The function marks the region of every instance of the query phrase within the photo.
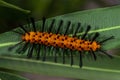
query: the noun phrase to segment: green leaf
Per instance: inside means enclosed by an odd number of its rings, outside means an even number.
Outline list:
[[[89,80],[90,79],[95,80],[99,79],[106,80],[119,80],[120,78],[120,63],[119,65],[120,61],[120,58],[115,57],[113,60],[108,59],[107,57],[102,59],[101,61],[100,57],[95,63],[95,61],[85,60],[84,58],[84,65],[86,65],[82,68],[78,68],[80,67],[75,65],[71,67],[69,64],[54,63],[46,61],[47,62],[44,62],[37,60],[38,61],[34,60],[20,58],[10,57],[5,57],[1,56],[0,59],[0,65],[1,63],[0,67],[3,67],[9,69],[21,71],[40,74],[44,75],[57,76],[59,76],[72,78],[79,79],[85,79]],[[77,59],[73,60],[78,63],[78,60]]]
[[[5,72],[0,71],[0,80],[29,80],[27,79],[26,79],[20,76],[13,74]]]
[[[22,12],[27,14],[31,12],[28,10],[23,9],[19,7],[6,2],[2,0],[0,0],[0,6],[10,8],[17,10],[22,11]]]
[[[84,58],[84,65],[82,69],[78,67],[79,59],[78,55],[74,57],[74,61],[75,65],[71,67],[69,64],[70,64],[70,59],[66,57],[66,63],[68,64],[61,64],[62,62],[62,57],[58,57],[58,63],[54,63],[53,56],[48,56],[46,62],[43,62],[39,60],[30,59],[26,59],[26,53],[22,55],[16,53],[14,49],[12,52],[9,52],[7,48],[15,44],[19,41],[21,40],[20,35],[17,34],[10,31],[11,32],[7,32],[0,35],[0,55],[1,53],[0,62],[0,67],[2,67],[15,70],[29,72],[41,74],[67,77],[73,78],[84,79],[90,79],[95,80],[99,79],[108,80],[119,80],[120,78],[119,73],[120,75],[120,66],[119,61],[120,63],[120,58],[118,57],[113,58],[115,59],[110,59],[104,56],[103,55],[101,59],[99,54],[96,54],[99,56],[97,61],[89,60],[91,58],[86,59],[87,57]],[[103,47],[107,50],[115,48],[119,46],[120,44],[120,38],[119,34],[120,28],[120,6],[114,6],[112,7],[105,8],[90,10],[84,11],[67,14],[55,17],[54,17],[56,20],[56,25],[58,25],[60,20],[63,19],[65,24],[67,24],[68,21],[72,21],[73,25],[78,24],[76,23],[81,22],[83,29],[86,28],[87,25],[91,25],[92,27],[91,31],[88,33],[92,33],[99,32],[100,34],[100,40],[107,38],[111,36],[115,36],[115,39],[114,39],[105,43]],[[35,23],[39,26],[37,26],[38,30],[40,25],[41,25],[41,21],[39,21]],[[53,19],[54,18],[49,18],[47,24],[48,26],[51,22],[51,19]],[[72,28],[71,26],[71,31],[73,31],[77,28],[75,26]],[[65,29],[66,26],[64,24],[63,29],[64,28],[61,32]],[[80,35],[83,33],[79,33],[76,35]],[[48,50],[47,53],[50,53]],[[18,30],[18,29],[19,28],[15,29]],[[70,36],[72,35],[71,33]]]

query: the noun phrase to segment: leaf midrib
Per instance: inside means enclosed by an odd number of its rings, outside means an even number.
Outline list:
[[[31,62],[38,63],[42,63],[50,65],[58,66],[71,67],[71,66],[67,64],[63,64],[65,65],[59,63],[55,63],[47,61],[46,62],[33,60],[28,59],[24,59],[12,57],[13,58],[5,56],[0,56],[1,59],[7,59],[17,61]],[[120,70],[110,69],[106,69],[93,67],[83,66],[82,69],[89,70],[97,71],[108,72],[116,73],[120,73]],[[79,68],[79,66],[75,65],[73,65],[72,68]]]
[[[108,31],[116,29],[119,29],[120,27],[120,26],[115,26],[111,27],[101,29],[93,30],[92,30],[87,33],[90,33],[101,32]],[[78,33],[75,35],[79,35],[78,36],[84,33],[83,31],[82,33]],[[69,34],[69,36],[72,36],[72,34]]]

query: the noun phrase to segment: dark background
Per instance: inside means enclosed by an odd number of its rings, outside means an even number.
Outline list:
[[[24,9],[30,10],[31,12],[31,16],[35,17],[36,20],[40,20],[42,16],[48,17],[47,18],[56,16],[60,15],[74,12],[88,9],[98,8],[110,6],[116,5],[120,3],[120,1],[118,0],[3,0],[9,3],[13,4],[20,7]],[[26,15],[21,12],[17,10],[7,8],[3,7],[0,7],[0,33],[8,31],[14,28],[18,27],[18,24],[26,24]]]

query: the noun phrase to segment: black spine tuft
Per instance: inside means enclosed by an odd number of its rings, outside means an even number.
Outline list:
[[[114,36],[112,36],[99,42],[101,44],[109,40],[114,39]]]
[[[18,34],[23,35],[23,33],[16,31],[11,31]]]
[[[24,32],[29,34],[27,30],[21,25],[19,25],[20,27]]]
[[[55,22],[55,19],[53,19],[48,31],[49,34],[52,30],[53,26]]]
[[[24,44],[22,48],[21,48],[17,51],[19,54],[24,53],[27,49],[29,43],[28,42]]]
[[[86,30],[81,39],[85,39],[85,38],[91,27],[89,26],[91,25],[88,25]]]
[[[27,58],[31,58],[33,53],[34,45],[36,44],[31,44],[31,46],[30,46],[28,51]]]
[[[43,22],[41,31],[43,32],[44,30],[46,19],[44,16],[42,19]]]
[[[57,35],[59,33],[60,29],[63,24],[63,20],[61,20],[57,30],[56,33]]]
[[[63,49],[63,64],[65,64],[65,55],[66,51],[67,50]]]
[[[71,55],[71,67],[74,63],[73,56],[72,50],[70,51]]]
[[[65,29],[64,35],[66,35],[68,31],[71,24],[70,20],[69,22],[68,20],[66,31]]]
[[[35,21],[33,17],[30,18],[30,19],[32,23],[32,25],[34,32],[36,32],[35,23]]]
[[[13,46],[8,48],[9,52],[10,51],[19,45],[23,43],[23,41],[22,41],[18,43]]]
[[[80,59],[79,63],[80,69],[83,65],[82,56],[82,52],[79,52],[79,55]]]
[[[37,54],[36,60],[37,58],[37,60],[40,59],[40,49],[41,45],[39,44],[38,43]]]
[[[97,56],[95,54],[93,50],[92,52],[92,48],[90,53],[92,54],[95,61],[97,60]]]
[[[41,60],[46,61],[46,51],[47,47],[43,45],[44,51],[43,55],[43,59]]]
[[[58,48],[55,48],[54,46],[55,54],[54,52],[55,55],[54,62],[57,63],[57,54]]]
[[[92,39],[91,42],[92,43],[95,39],[96,41],[97,36],[98,38],[100,34],[98,32],[96,33],[95,34]]]
[[[105,51],[100,49],[99,51],[106,55],[112,59],[113,57],[113,56],[109,54]]]
[[[73,37],[76,37],[76,33],[77,33],[81,25],[81,23],[78,23],[77,27],[74,34],[73,33]]]

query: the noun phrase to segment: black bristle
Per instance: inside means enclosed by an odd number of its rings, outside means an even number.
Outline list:
[[[78,23],[77,27],[74,34],[73,33],[73,37],[76,37],[76,33],[77,33],[81,25],[81,23]]]
[[[42,61],[46,61],[46,51],[47,47],[43,45],[44,50],[43,57]]]
[[[91,54],[92,54],[95,61],[97,60],[97,56],[95,54],[93,50],[91,50]]]
[[[23,52],[27,50],[29,44],[28,41],[23,49]]]
[[[52,29],[55,22],[55,19],[53,19],[51,24],[50,25],[49,30],[48,28],[48,32],[49,34],[52,30]]]
[[[113,57],[113,56],[109,54],[105,51],[100,49],[99,51],[106,55],[112,59]]]
[[[59,25],[56,31],[56,34],[58,34],[63,23],[63,20],[61,20]]]
[[[37,58],[37,60],[40,59],[40,49],[41,45],[39,44],[38,43],[37,54],[36,60]]]
[[[69,22],[68,20],[66,31],[65,29],[64,35],[66,35],[68,31],[71,24],[70,20]]]
[[[18,34],[22,35],[25,34],[17,31],[16,31],[11,31]]]
[[[27,15],[27,19],[28,27],[30,27],[30,19]]]
[[[72,50],[70,51],[71,55],[71,66],[74,64],[73,59],[73,55]]]
[[[26,33],[28,33],[28,31],[21,25],[19,25],[22,30]]]
[[[30,19],[32,23],[32,25],[34,32],[36,32],[35,23],[35,21],[33,17],[30,18]]]
[[[114,36],[112,36],[99,42],[101,44],[109,40],[114,39]]]
[[[44,30],[46,19],[44,16],[42,19],[43,22],[41,31],[43,32]]]
[[[65,64],[65,51],[67,50],[63,49],[63,57],[62,55],[63,59],[63,64]]]
[[[28,51],[27,58],[31,58],[33,53],[34,44],[31,44]]]
[[[80,59],[79,63],[80,69],[83,65],[82,56],[82,52],[79,52],[79,55]]]
[[[55,52],[54,55],[55,55],[54,62],[57,63],[57,54],[58,48],[56,48],[54,47]]]
[[[95,39],[96,41],[97,36],[98,38],[100,34],[97,32],[96,32],[91,41],[91,44]]]
[[[10,51],[22,43],[24,42],[22,41],[20,41],[20,42],[11,47],[8,48],[9,52]]]
[[[19,54],[23,53],[27,50],[29,42],[28,44],[28,42],[24,44],[22,48],[21,48],[17,51]]]
[[[91,27],[89,26],[91,25],[88,25],[86,30],[81,39],[85,39],[85,38]]]

